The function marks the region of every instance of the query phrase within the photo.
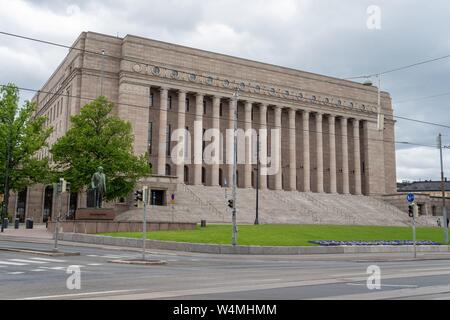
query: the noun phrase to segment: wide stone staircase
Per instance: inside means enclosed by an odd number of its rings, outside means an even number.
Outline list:
[[[323,224],[356,225],[405,226],[411,223],[407,213],[383,201],[373,197],[349,195],[325,194],[267,190],[259,190],[259,222],[265,224]],[[231,223],[231,212],[227,205],[227,199],[231,199],[232,192],[231,188],[179,185],[175,197],[175,205],[163,207],[159,206],[149,206],[148,211],[148,221],[185,222],[199,222],[204,219],[209,223]],[[252,224],[255,219],[255,212],[256,194],[254,189],[237,189],[237,223]],[[117,217],[116,221],[142,221],[142,209],[136,209],[125,212]]]

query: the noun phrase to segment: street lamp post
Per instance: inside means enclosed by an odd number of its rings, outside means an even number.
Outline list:
[[[441,180],[442,202],[442,207],[444,231],[444,243],[448,245],[448,219],[446,207],[446,203],[445,184],[444,178],[443,159],[443,153],[442,148],[443,150],[442,141],[442,134],[438,134],[438,147],[440,151],[440,158],[441,176]]]
[[[236,105],[234,112],[234,136],[233,134],[234,141],[233,150],[234,148],[233,157],[233,184],[232,197],[233,201],[232,212],[232,245],[235,246],[237,245],[237,229],[236,214],[237,182],[237,134],[236,136],[237,128],[237,109],[239,94],[239,88],[237,88],[234,97]]]
[[[254,224],[257,225],[259,225],[259,189],[260,169],[260,159],[259,133],[257,133],[257,160],[256,179],[256,215]]]

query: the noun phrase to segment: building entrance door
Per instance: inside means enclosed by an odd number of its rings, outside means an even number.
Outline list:
[[[151,205],[156,206],[164,206],[165,204],[165,195],[166,191],[162,190],[151,190],[151,195],[150,202],[151,200]]]
[[[43,220],[44,223],[50,220],[51,221],[52,212],[53,202],[53,187],[49,186],[48,185],[45,189],[44,201],[44,205]]]

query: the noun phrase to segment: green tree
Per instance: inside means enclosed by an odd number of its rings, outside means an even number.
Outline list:
[[[56,167],[71,184],[71,190],[78,191],[90,185],[92,175],[99,165],[103,167],[107,180],[106,200],[112,200],[127,195],[132,191],[138,179],[150,174],[150,169],[146,155],[137,156],[133,155],[133,138],[131,124],[111,114],[114,107],[105,97],[100,97],[83,107],[79,115],[71,116],[72,128],[54,144],[51,150]]]
[[[19,107],[19,89],[11,83],[10,85],[0,87],[0,164],[1,168],[0,175],[0,186],[4,194],[4,203],[2,213],[2,219],[8,214],[8,206],[10,194],[10,190],[19,191],[32,184],[41,182],[43,183],[48,182],[51,177],[47,158],[39,159],[36,156],[36,152],[46,146],[46,141],[52,132],[52,128],[45,128],[45,124],[46,118],[41,116],[33,116],[36,109],[35,103],[26,101],[23,107]]]

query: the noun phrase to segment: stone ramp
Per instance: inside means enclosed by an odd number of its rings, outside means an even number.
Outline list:
[[[408,226],[412,222],[406,213],[387,203],[374,197],[347,195],[308,193],[289,191],[259,190],[259,215],[260,223],[269,224],[319,224],[352,225]],[[179,185],[176,193],[175,204],[172,210],[171,206],[165,207],[151,206],[148,210],[148,221],[199,222],[206,219],[208,223],[231,223],[231,213],[227,205],[226,197],[231,198],[231,188]],[[254,223],[255,215],[256,194],[254,189],[238,189],[237,198],[237,219],[238,223],[250,224]],[[142,209],[134,209],[117,216],[116,221],[142,221]]]

